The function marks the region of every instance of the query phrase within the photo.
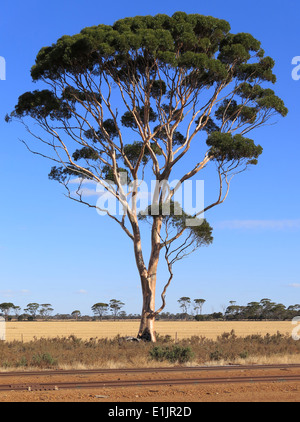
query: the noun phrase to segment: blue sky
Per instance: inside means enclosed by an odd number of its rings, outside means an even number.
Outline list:
[[[30,69],[40,48],[55,42],[61,35],[78,33],[82,28],[102,23],[107,24],[128,16],[163,13],[171,14],[179,10],[213,16],[228,20],[233,32],[249,32],[262,42],[262,47],[276,62],[275,70],[278,80],[275,90],[284,100],[290,112],[286,118],[278,118],[277,124],[260,129],[251,136],[265,148],[258,165],[235,179],[228,198],[224,204],[207,213],[206,217],[214,228],[214,244],[202,249],[176,265],[174,280],[168,291],[166,311],[179,312],[177,301],[181,296],[206,299],[203,312],[220,311],[231,299],[242,305],[266,297],[286,305],[300,303],[300,282],[299,237],[300,233],[299,136],[299,106],[300,82],[292,79],[292,57],[300,55],[299,32],[300,5],[296,0],[243,2],[232,0],[226,2],[215,0],[208,2],[190,1],[186,3],[177,0],[144,2],[116,0],[112,3],[92,0],[80,1],[54,0],[50,3],[32,0],[24,1],[17,1],[1,5],[0,28],[0,55],[6,59],[6,80],[0,82],[1,101],[0,106],[0,166],[1,188],[0,229],[0,302],[10,301],[24,308],[30,302],[51,303],[55,313],[68,313],[78,308],[83,314],[91,314],[91,306],[98,301],[108,301],[112,298],[123,300],[127,313],[139,313],[141,309],[141,293],[131,245],[116,225],[89,209],[66,199],[61,186],[47,179],[51,163],[29,153],[19,140],[28,137],[23,127],[15,123],[8,125],[4,122],[4,115],[13,109],[19,95],[28,90],[36,89],[30,78]],[[162,271],[158,286],[158,292],[165,279],[166,273]],[[206,198],[210,199],[211,193],[205,192]]]

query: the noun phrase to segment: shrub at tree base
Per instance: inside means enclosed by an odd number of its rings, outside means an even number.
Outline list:
[[[167,346],[166,347],[158,346],[153,347],[149,352],[150,357],[154,360],[162,362],[162,361],[167,360],[172,363],[178,362],[179,363],[184,363],[190,361],[194,357],[194,353],[192,351],[190,347],[185,347],[173,345],[171,348]]]

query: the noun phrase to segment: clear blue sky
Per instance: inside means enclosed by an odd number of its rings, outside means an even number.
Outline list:
[[[279,118],[276,125],[258,130],[251,136],[265,148],[258,165],[234,180],[227,202],[205,215],[214,228],[214,243],[177,264],[173,283],[168,290],[166,311],[179,312],[177,299],[183,296],[206,299],[203,312],[220,311],[231,299],[242,305],[266,297],[286,305],[300,303],[300,271],[299,248],[300,244],[299,123],[300,82],[292,79],[292,57],[300,55],[299,32],[300,6],[298,0],[254,0],[250,2],[213,0],[209,2],[168,0],[147,2],[125,1],[104,2],[97,0],[54,0],[49,3],[35,0],[1,4],[0,31],[0,56],[5,58],[7,66],[7,79],[0,82],[1,101],[0,106],[0,172],[1,182],[0,235],[0,302],[10,301],[24,308],[29,302],[52,303],[55,313],[68,313],[78,308],[83,314],[91,314],[91,306],[98,301],[108,301],[112,298],[123,300],[127,313],[140,313],[142,304],[138,278],[130,242],[114,223],[99,215],[94,211],[66,199],[61,186],[47,179],[51,163],[30,154],[18,140],[28,136],[21,125],[4,123],[4,115],[13,109],[19,95],[28,90],[36,89],[30,78],[30,69],[40,48],[55,42],[61,35],[78,33],[83,27],[100,24],[111,24],[118,19],[130,16],[161,13],[172,14],[176,11],[209,15],[229,20],[233,32],[249,32],[261,41],[264,51],[276,60],[275,72],[278,78],[275,90],[284,100],[289,110],[288,118]],[[165,281],[163,272],[159,285]]]

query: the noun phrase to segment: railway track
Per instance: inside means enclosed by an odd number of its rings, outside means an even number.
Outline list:
[[[62,370],[58,369],[54,370],[22,371],[10,371],[0,372],[0,377],[13,376],[34,376],[57,375],[68,375],[101,374],[128,373],[126,374],[145,373],[149,372],[153,373],[158,372],[191,372],[214,371],[224,371],[237,369],[240,370],[253,370],[276,369],[300,369],[300,364],[289,364],[257,365],[236,365],[214,366],[204,366],[184,367],[180,366],[170,367],[146,368],[128,368],[108,369],[104,368],[100,369]]]
[[[110,388],[150,386],[173,385],[185,385],[208,384],[219,384],[224,383],[228,384],[233,383],[274,382],[283,382],[300,381],[300,375],[277,376],[273,376],[236,377],[198,378],[167,379],[147,380],[107,381],[85,382],[68,382],[54,383],[28,384],[7,384],[0,385],[0,391],[21,391],[19,390],[28,391],[44,391],[66,389],[99,388]]]
[[[186,385],[232,383],[276,382],[291,382],[300,381],[300,374],[277,374],[245,375],[241,374],[237,376],[230,374],[230,371],[243,370],[241,371],[262,370],[284,370],[300,368],[300,364],[293,364],[287,365],[283,364],[281,365],[237,365],[209,367],[205,366],[199,367],[176,367],[154,368],[108,369],[68,370],[30,371],[19,372],[19,371],[0,373],[0,391],[42,391],[66,389],[99,388],[108,388],[171,385]],[[174,378],[168,376],[162,379],[148,379],[150,378],[124,380],[118,379],[108,380],[84,381],[70,381],[58,380],[62,376],[77,376],[97,374],[123,374],[132,375],[149,373],[156,374],[171,374],[176,372],[183,373],[182,377]],[[1,383],[7,377],[21,378],[25,376],[31,376],[35,377],[50,376],[56,378],[51,382],[39,382]],[[203,371],[211,373],[214,371],[224,371],[226,375],[211,376],[203,375]],[[183,375],[189,372],[193,372],[197,375],[190,378]]]

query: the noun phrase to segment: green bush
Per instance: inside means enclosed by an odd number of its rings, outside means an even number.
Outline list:
[[[154,346],[149,352],[150,357],[154,360],[162,362],[164,359],[172,363],[178,362],[179,363],[184,363],[189,361],[193,358],[194,354],[190,347],[184,347],[176,345],[173,345],[171,348],[167,346],[166,347],[158,346]]]
[[[239,354],[240,358],[245,359],[249,356],[249,354],[247,350],[244,351],[240,353]]]
[[[223,352],[219,347],[215,347],[217,348],[212,352],[210,354],[210,360],[217,361],[221,360],[223,357]]]
[[[21,358],[16,364],[17,367],[24,367],[28,366],[27,360],[25,356],[22,356]]]
[[[57,365],[57,360],[52,357],[49,353],[39,353],[35,355],[33,355],[32,360],[33,367],[34,366],[43,366],[41,367],[48,366],[53,366]]]

